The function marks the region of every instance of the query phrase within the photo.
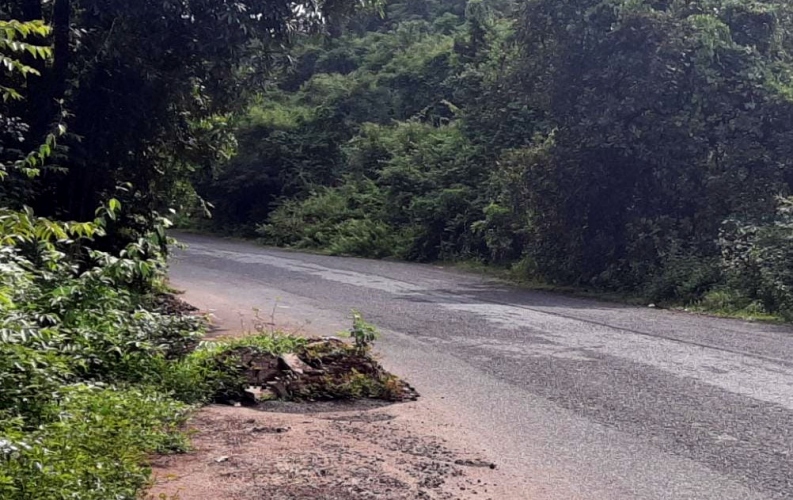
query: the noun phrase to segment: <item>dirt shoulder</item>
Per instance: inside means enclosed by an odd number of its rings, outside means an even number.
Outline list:
[[[160,457],[153,462],[155,485],[149,493],[150,498],[177,498],[184,500],[234,499],[238,500],[257,499],[283,500],[422,499],[505,498],[499,491],[497,470],[475,453],[452,449],[443,441],[419,431],[420,423],[410,414],[416,410],[414,403],[381,407],[371,404],[329,404],[295,405],[276,403],[259,409],[212,406],[199,411],[190,423],[195,450],[187,455]]]

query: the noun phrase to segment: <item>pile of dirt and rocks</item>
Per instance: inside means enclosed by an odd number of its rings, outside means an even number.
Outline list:
[[[232,394],[221,397],[219,402],[231,403],[254,404],[277,399],[316,401],[323,400],[373,398],[396,402],[417,400],[418,394],[410,385],[385,370],[373,357],[369,350],[358,348],[334,337],[310,339],[294,352],[277,356],[249,347],[237,347],[226,352],[221,360],[224,365],[244,378],[245,390],[240,394]]]
[[[181,315],[192,315],[198,313],[198,309],[175,295],[171,293],[162,293],[154,296],[154,304],[157,310],[164,314]]]

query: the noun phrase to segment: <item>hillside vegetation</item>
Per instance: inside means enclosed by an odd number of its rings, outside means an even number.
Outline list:
[[[783,0],[584,0],[580,1],[396,0],[387,3],[384,15],[361,14],[323,40],[305,36],[295,51],[293,65],[260,93],[257,103],[235,122],[238,155],[195,179],[199,194],[213,205],[212,230],[262,238],[271,244],[328,251],[335,254],[420,260],[473,260],[509,268],[515,276],[554,285],[571,285],[735,312],[793,316],[790,186],[793,181],[793,36],[793,6]]]

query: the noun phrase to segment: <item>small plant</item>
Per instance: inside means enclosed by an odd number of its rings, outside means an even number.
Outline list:
[[[353,325],[350,334],[354,339],[356,348],[361,351],[365,351],[368,350],[372,342],[377,339],[379,334],[377,328],[373,325],[367,322],[363,317],[360,312],[353,310]]]

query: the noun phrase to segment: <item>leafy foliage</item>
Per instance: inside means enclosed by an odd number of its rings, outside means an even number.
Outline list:
[[[793,271],[790,264],[793,257],[793,199],[783,198],[779,200],[776,216],[763,223],[754,224],[733,220],[726,221],[722,228],[720,240],[723,271],[730,289],[738,293],[731,302],[733,307],[743,308],[759,303],[763,310],[778,312],[788,319],[793,318]]]
[[[19,88],[24,84],[29,76],[41,76],[40,71],[26,61],[49,60],[52,56],[52,51],[50,47],[27,41],[33,38],[47,37],[51,32],[51,28],[40,20],[25,22],[14,20],[0,20],[0,65],[4,74],[3,82],[0,87],[3,103],[24,101],[24,97]],[[30,127],[22,119],[7,112],[0,112],[0,122],[5,130],[2,145],[0,149],[0,180],[5,179],[10,168],[32,178],[39,173],[39,168],[50,155],[55,144],[55,134],[48,134],[38,148],[30,152],[23,149],[24,136]],[[64,132],[63,125],[58,124],[59,134]]]
[[[587,2],[580,7],[586,16],[564,4],[539,1],[530,3],[523,12],[524,74],[536,105],[555,129],[546,160],[526,171],[528,184],[542,187],[526,206],[536,219],[531,252],[548,279],[596,283],[612,287],[635,287],[663,270],[680,253],[709,257],[716,254],[715,242],[721,222],[734,214],[759,219],[773,211],[773,194],[786,192],[792,112],[784,75],[789,59],[785,50],[788,27],[783,4],[764,6],[751,2],[706,2],[684,6],[675,2],[659,6],[646,2]],[[767,27],[736,22],[738,15],[769,20]]]
[[[157,310],[148,295],[163,274],[161,256],[144,258],[143,243],[130,245],[121,258],[93,251],[85,255],[78,243],[81,238],[102,233],[103,219],[84,224],[65,224],[34,217],[32,212],[15,213],[8,211],[0,221],[0,239],[6,242],[0,253],[0,445],[0,497],[57,499],[78,494],[80,498],[133,498],[149,477],[143,460],[148,452],[183,449],[185,441],[176,431],[188,408],[164,393],[155,393],[157,374],[196,343],[201,328],[196,318],[173,316]]]
[[[23,62],[20,56],[27,55],[36,59],[46,60],[52,57],[52,50],[48,47],[30,43],[24,40],[34,36],[45,37],[51,33],[50,27],[40,20],[34,20],[27,22],[22,22],[15,20],[4,21],[0,22],[0,64],[10,77],[18,75],[24,78],[30,75],[41,75],[37,69]],[[0,91],[4,101],[24,99],[18,90],[7,86],[0,86]]]
[[[292,245],[303,248],[325,248],[333,253],[379,257],[396,256],[426,260],[449,256],[469,251],[471,243],[467,226],[475,221],[480,212],[476,208],[475,184],[484,177],[470,158],[474,153],[458,128],[450,126],[442,128],[416,122],[407,122],[394,127],[371,125],[364,126],[359,136],[348,144],[345,151],[350,171],[348,181],[339,187],[318,189],[304,201],[288,201],[271,214],[269,223],[260,228],[260,233],[275,243]]]
[[[325,31],[327,20],[344,20],[357,7],[379,3],[367,0],[316,1],[266,0],[243,0],[223,3],[212,0],[165,0],[157,2],[131,2],[124,0],[1,0],[0,9],[3,19],[20,19],[0,25],[6,41],[0,43],[3,67],[21,75],[41,75],[20,86],[4,85],[19,100],[1,105],[0,116],[16,116],[26,125],[17,136],[25,143],[55,145],[43,139],[61,126],[68,126],[69,133],[59,139],[58,155],[51,158],[39,178],[32,181],[20,176],[0,187],[0,198],[13,207],[30,205],[42,216],[86,221],[101,202],[115,196],[128,207],[119,222],[108,227],[109,237],[93,245],[115,251],[149,232],[165,209],[195,200],[191,182],[215,162],[224,162],[233,150],[235,141],[229,131],[230,113],[239,109],[267,80],[272,70],[288,61],[287,46],[298,35]],[[6,57],[10,53],[31,55],[22,59]],[[19,40],[23,36],[31,37],[29,44]],[[52,62],[40,59],[52,53]],[[2,146],[11,145],[11,136]]]
[[[85,385],[67,386],[59,401],[47,404],[43,409],[45,423],[31,431],[26,431],[20,421],[10,421],[0,428],[0,497],[11,499],[33,498],[51,500],[72,496],[88,499],[126,498],[133,500],[148,481],[149,471],[145,464],[146,454],[152,452],[172,452],[186,449],[186,441],[177,428],[185,420],[188,407],[165,396],[137,389],[122,390]]]

